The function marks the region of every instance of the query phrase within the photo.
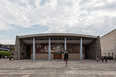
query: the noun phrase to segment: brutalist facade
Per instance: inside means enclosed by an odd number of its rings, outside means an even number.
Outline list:
[[[35,60],[48,59],[50,60],[55,59],[64,59],[64,52],[67,50],[69,54],[69,59],[81,59],[79,60],[86,59],[96,59],[96,57],[101,58],[101,53],[100,38],[99,36],[85,35],[80,34],[64,33],[47,33],[43,34],[38,34],[28,35],[20,36],[16,36],[15,49],[15,59],[19,59],[17,60],[24,59],[31,59]]]

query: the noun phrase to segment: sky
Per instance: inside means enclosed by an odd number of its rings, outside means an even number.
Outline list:
[[[102,36],[116,28],[116,0],[0,0],[0,43],[3,44],[15,44],[15,42],[16,36],[27,35],[31,34],[50,33],[70,33],[85,34],[89,35]]]

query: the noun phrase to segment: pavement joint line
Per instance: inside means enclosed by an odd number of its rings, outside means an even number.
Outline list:
[[[115,75],[116,76],[116,74],[99,74],[99,73],[96,73],[97,75]],[[8,75],[12,75],[12,73],[0,73],[2,75],[2,74],[8,74]],[[70,75],[82,75],[82,73],[79,73],[79,74],[70,74]],[[91,73],[91,74],[90,73],[84,74],[83,75],[95,75]],[[21,75],[23,75],[28,73],[20,73]],[[47,75],[48,73],[42,73],[43,75]],[[58,74],[58,75],[67,75],[67,74]],[[38,75],[38,74],[32,74],[32,75]],[[52,74],[52,75],[57,75],[57,74]],[[13,73],[13,74],[16,74],[17,75],[17,73]],[[30,74],[31,75],[31,74]],[[68,74],[69,75],[69,74]]]
[[[29,74],[27,75],[21,76],[24,77],[29,77],[31,75]]]
[[[88,72],[88,71],[85,71],[82,73],[82,71],[80,71],[82,75],[83,73],[87,73],[88,74],[88,73],[94,73],[95,72],[95,73],[102,73],[103,74],[103,73],[107,73],[107,74],[116,74],[116,71],[107,71],[107,72],[104,72],[104,71],[99,71],[99,72],[96,71],[90,71]],[[13,70],[13,71],[11,70],[12,72],[17,72],[16,70],[15,71]],[[30,70],[23,70],[25,72],[25,71],[30,71]],[[41,71],[44,71],[47,72],[46,70],[41,70]],[[36,70],[31,70],[31,71],[36,71]],[[70,72],[71,70],[68,71],[67,69],[68,72]],[[80,73],[77,72],[79,75]],[[110,72],[110,73],[108,73],[108,72]],[[61,70],[60,70],[61,71]],[[19,71],[18,71],[19,72]],[[4,73],[5,73],[5,72]],[[2,74],[2,73],[1,74]]]

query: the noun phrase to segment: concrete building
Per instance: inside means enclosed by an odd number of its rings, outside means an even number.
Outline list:
[[[69,54],[69,59],[76,59],[74,60],[78,59],[82,60],[83,59],[96,59],[96,57],[102,58],[101,57],[101,53],[100,38],[99,36],[85,35],[80,34],[64,33],[47,33],[43,34],[38,34],[28,35],[20,36],[16,36],[15,51],[15,59],[31,59],[35,60],[42,59],[49,59],[47,60],[56,59],[64,59],[64,51],[66,51],[67,50]]]
[[[100,40],[101,40],[101,44],[102,56],[112,56],[115,60],[116,54],[116,29],[112,31],[103,36],[102,36]]]

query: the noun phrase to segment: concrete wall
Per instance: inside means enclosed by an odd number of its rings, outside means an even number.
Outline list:
[[[18,57],[18,50],[19,44],[18,43],[19,39],[17,35],[16,37],[15,44],[15,54],[14,52],[15,55],[14,57],[17,61]]]
[[[72,53],[73,54],[69,54],[69,60],[80,60],[80,54],[76,54]],[[85,59],[85,54],[83,54],[82,59]],[[64,54],[62,54],[62,59],[64,59]]]
[[[100,40],[101,40],[101,44],[102,56],[111,56],[115,58],[116,48],[116,29],[107,34],[103,36],[102,36]]]
[[[27,45],[22,41],[20,39],[20,59],[26,59],[27,58],[27,54],[28,50],[27,52],[28,45]]]
[[[35,59],[38,60],[48,60],[48,54],[47,53],[45,54],[35,54]],[[79,60],[80,58],[80,54],[76,54],[72,53],[74,54],[69,54],[69,60]],[[33,54],[31,54],[31,59],[33,59]],[[51,59],[53,59],[53,54],[51,54]],[[64,59],[64,54],[62,54],[62,59]],[[85,54],[83,54],[83,59],[85,59]]]
[[[18,36],[16,37],[15,50],[15,59],[19,59],[18,60],[22,59],[26,59],[28,54],[27,48],[28,50],[28,45],[23,42],[23,41],[18,38]]]
[[[48,60],[48,54],[35,54],[35,59],[38,60]],[[33,54],[31,54],[31,59],[33,59]]]
[[[100,37],[99,37],[93,41],[92,40],[92,44],[91,42],[90,44],[86,46],[85,53],[85,58],[88,59],[96,59],[97,56],[100,60],[101,58],[101,50],[100,41]]]
[[[69,60],[79,60],[80,58],[80,54],[69,54]],[[85,55],[83,53],[82,59],[86,59],[84,57]]]

